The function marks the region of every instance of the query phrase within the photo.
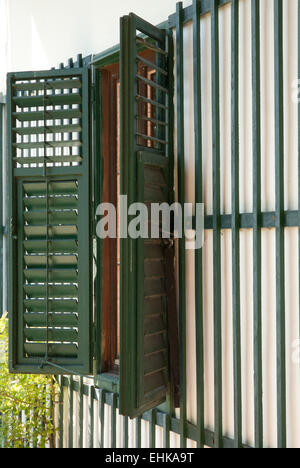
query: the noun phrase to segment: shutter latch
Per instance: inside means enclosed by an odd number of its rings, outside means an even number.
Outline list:
[[[163,245],[164,249],[173,249],[174,247],[174,240],[173,238],[167,239],[168,238],[164,239],[163,240]]]

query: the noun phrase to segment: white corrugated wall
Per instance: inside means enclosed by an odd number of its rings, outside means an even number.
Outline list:
[[[263,346],[264,424],[265,446],[275,448],[277,443],[276,382],[276,310],[275,229],[262,229],[262,290]],[[272,0],[262,0],[261,6],[262,164],[262,211],[275,211],[275,134],[274,99],[274,13]],[[288,447],[300,447],[300,377],[299,366],[292,361],[293,345],[299,338],[298,228],[285,228],[286,318],[287,400]],[[285,210],[298,210],[298,109],[292,98],[292,85],[298,74],[297,68],[298,52],[297,48],[298,0],[284,1],[284,100],[285,122]],[[251,53],[251,0],[241,0],[239,25],[240,31],[239,77],[240,172],[240,213],[253,213],[252,190],[252,76]],[[240,238],[241,244],[241,310],[243,418],[243,442],[254,446],[253,330],[253,295],[252,230],[242,230]],[[221,214],[231,214],[231,6],[220,8],[220,104],[221,126]],[[232,297],[232,255],[231,230],[223,230],[222,235],[222,307],[224,435],[234,438]],[[204,188],[205,214],[213,214],[212,199],[213,192],[212,179],[211,41],[210,15],[205,15],[201,22],[202,60],[202,104]],[[212,231],[206,231],[204,249],[205,383],[205,414],[206,428],[214,430],[214,363],[213,340],[213,254]],[[193,76],[192,22],[184,26],[185,143],[186,179],[186,202],[195,202],[194,154]],[[195,335],[194,266],[194,254],[187,251],[187,339],[188,419],[196,425]]]

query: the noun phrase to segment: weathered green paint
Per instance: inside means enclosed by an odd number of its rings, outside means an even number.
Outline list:
[[[73,381],[73,377],[71,376],[70,378],[68,392],[69,390],[68,399],[68,448],[73,448],[74,430],[74,416],[73,418],[74,410],[74,400]]]
[[[147,265],[149,251],[154,249],[153,243],[140,239],[121,239],[121,320],[120,385],[120,402],[121,414],[133,417],[162,403],[168,392],[168,362],[167,327],[162,331],[160,321],[166,322],[166,304],[162,306],[163,311],[157,311],[157,305],[153,309],[151,286],[145,269]],[[137,121],[138,112],[137,101],[138,92],[137,77],[137,30],[156,41],[157,55],[165,57],[168,53],[168,42],[166,32],[154,27],[135,15],[132,14],[121,19],[121,185],[121,193],[128,195],[128,203],[150,201],[146,185],[151,183],[149,169],[159,172],[165,179],[164,185],[168,188],[169,164],[170,158],[167,157],[170,145],[160,145],[169,121],[166,117],[167,112],[160,110],[157,119],[163,124],[155,137],[146,137],[148,141],[159,143],[158,149],[142,147],[140,143]],[[164,83],[166,74],[170,73],[164,59],[158,57],[155,66],[159,69],[163,69],[164,73],[158,72],[159,79],[153,85],[156,90],[155,102],[162,108],[166,103]],[[169,194],[165,198],[160,201],[168,201]],[[163,304],[163,290],[160,297]],[[161,257],[163,257],[162,247],[158,246],[161,250]],[[143,42],[146,48],[148,43]]]
[[[59,436],[58,444],[58,448],[63,448],[64,442],[64,406],[63,408],[64,400],[64,382],[62,377],[59,377],[60,388],[59,397],[59,431],[58,438]]]
[[[181,429],[180,420],[173,416],[170,416],[157,410],[156,411],[156,427],[163,428],[166,435],[165,439],[168,441],[170,436],[169,431],[179,435]],[[99,403],[99,408],[104,409],[104,404],[112,407],[114,403],[113,401],[114,397],[114,393],[96,390],[94,387],[93,396]],[[136,448],[141,447],[141,422],[144,421],[151,423],[151,412],[147,411],[139,417],[135,419],[135,444]],[[196,425],[186,422],[185,430],[187,438],[193,441],[197,441],[197,436],[198,430]],[[213,431],[205,430],[205,446],[213,448],[215,447],[214,435]],[[223,437],[222,444],[224,448],[234,448],[234,440],[227,437]],[[90,385],[84,384],[83,389],[83,395],[87,398],[90,394]],[[100,419],[102,428],[105,423],[108,428],[108,420],[104,420],[104,410],[100,410],[101,415]],[[62,381],[62,388],[68,388],[69,384],[69,379],[63,376]],[[74,391],[79,392],[79,383],[74,381]],[[118,397],[115,404],[117,409],[119,406]],[[251,448],[244,444],[242,448]],[[104,440],[104,431],[103,433],[103,442]]]
[[[185,163],[184,140],[184,90],[183,59],[183,9],[182,2],[177,3],[176,30],[176,86],[177,114],[177,149],[178,171],[178,200],[183,206],[185,199]],[[185,431],[187,406],[186,405],[187,392],[186,381],[186,290],[186,265],[185,236],[178,240],[179,248],[179,334],[180,356],[180,421],[181,429],[180,436],[181,440],[180,444],[182,448],[186,448],[186,435]]]
[[[98,406],[99,412],[100,431],[99,444],[99,448],[104,448],[104,414],[105,416],[104,407],[105,401],[106,391],[101,389],[99,392]]]
[[[194,0],[193,27],[193,50],[194,72],[194,117],[195,121],[194,125],[195,141],[195,203],[203,203],[203,182],[202,153],[202,123],[201,100],[201,52],[200,29],[200,0]],[[203,252],[201,248],[195,251],[195,286],[196,322],[196,356],[197,366],[196,370],[197,374],[197,418],[198,438],[197,443],[199,449],[204,447],[204,356],[203,303]]]
[[[83,448],[83,429],[84,409],[83,388],[83,378],[81,377],[79,378],[78,399],[78,448]]]
[[[10,104],[8,111],[8,163],[10,199],[9,216],[10,267],[9,280],[10,350],[10,369],[14,372],[37,373],[61,373],[65,371],[87,373],[91,372],[91,280],[90,231],[89,227],[91,187],[90,183],[89,72],[87,68],[67,69],[40,72],[8,74],[8,96]],[[53,116],[48,108],[54,98],[55,88],[54,83],[59,82],[60,94],[55,95],[55,99],[61,97],[62,83],[66,77],[67,82],[81,83],[78,92],[80,96],[80,104],[76,114],[81,115],[78,154],[74,153],[72,147],[69,156],[58,152],[63,145],[67,148],[73,135],[68,133],[68,140],[59,143],[56,138],[62,127],[55,128],[55,137],[50,145],[44,143],[32,144],[33,127],[30,125],[29,143],[25,142],[24,121],[43,120],[44,135],[39,132],[46,142],[46,135],[50,133],[50,127],[46,128],[46,124]],[[47,87],[53,91],[44,98],[44,111],[32,112],[32,107],[28,107],[28,112],[21,112],[15,100],[21,100],[34,99],[31,78],[43,80],[36,83],[37,89],[42,83],[44,91]],[[70,327],[70,314],[77,318],[76,330],[62,331],[48,327],[57,326],[53,319],[52,313],[60,313],[60,325],[63,325],[63,314]],[[66,101],[67,109],[55,110],[55,119],[74,117],[75,110],[69,108],[70,103]],[[42,311],[45,322],[39,321],[38,328],[33,328]],[[22,143],[15,143],[20,128]],[[34,146],[44,152],[36,156]],[[65,242],[72,235],[75,242]],[[48,165],[58,161],[62,166]],[[66,99],[71,96],[67,86]],[[31,166],[37,162],[44,167]],[[35,106],[36,102],[32,102],[27,106]],[[37,285],[43,280],[44,286]],[[22,86],[22,90],[16,90],[18,86]],[[66,161],[70,163],[68,167],[64,165]],[[66,245],[69,253],[65,255]],[[24,88],[30,85],[30,91]],[[51,340],[58,343],[51,344]]]
[[[277,424],[278,448],[286,448],[287,439],[286,426],[287,421],[286,408],[286,364],[285,313],[285,258],[283,217],[284,209],[284,118],[283,75],[283,4],[282,0],[274,0],[274,22],[275,82],[275,168],[276,190],[276,309],[277,331]]]
[[[156,447],[156,410],[154,409],[150,411],[150,419],[149,438],[149,448],[151,448],[152,449]]]
[[[261,274],[261,227],[262,223],[261,216],[261,113],[260,109],[261,103],[260,70],[260,7],[259,0],[252,0],[251,6],[252,44],[252,72],[253,138],[253,317],[254,327],[253,331],[254,341],[254,393],[255,443],[256,448],[263,448],[263,397],[262,364],[262,297]]]
[[[234,420],[235,442],[235,448],[241,448],[242,444],[242,388],[241,365],[241,328],[240,305],[240,236],[239,215],[240,211],[239,202],[239,0],[232,0],[231,7],[231,55],[232,73],[231,98],[232,128],[231,137],[232,159],[232,174],[231,178],[232,182],[232,287],[233,309],[233,359],[234,367],[233,371],[234,389]]]
[[[94,422],[95,424],[94,415],[94,400],[95,402],[94,394],[95,390],[93,386],[90,387],[89,402],[89,426],[88,424],[89,429],[88,434],[88,444],[90,449],[95,447],[94,446]]]
[[[137,417],[135,421],[136,425],[135,432],[135,442],[136,448],[141,448],[141,417]]]
[[[170,417],[168,414],[164,414],[163,419],[163,445],[166,449],[170,447]]]
[[[127,416],[123,417],[123,448],[128,448],[129,442],[128,444],[129,431],[128,433],[129,420]]]
[[[215,364],[214,375],[215,387],[214,391],[215,423],[215,443],[217,448],[222,448],[223,423],[222,422],[222,338],[221,315],[221,230],[220,207],[220,106],[219,95],[220,91],[219,86],[219,25],[218,4],[218,0],[213,0],[212,4],[211,19],[211,42],[212,64],[212,121],[213,167],[213,261],[214,313],[214,360]]]
[[[111,415],[110,430],[111,428],[111,442],[110,444],[111,448],[116,448],[116,427],[117,429],[116,420],[116,414],[117,402],[117,398],[116,394],[113,394],[112,396]]]
[[[213,1],[211,0],[201,0],[200,3],[200,15],[202,16],[208,13],[211,13],[213,6]],[[183,25],[184,25],[192,20],[193,20],[193,13],[194,15],[193,5],[191,5],[183,9]],[[175,28],[176,26],[176,13],[175,13],[169,16],[169,27],[171,28]],[[231,0],[217,0],[218,6],[221,7],[231,2]]]
[[[132,23],[127,16],[121,19],[121,49],[120,72],[120,111],[121,121],[120,126],[121,154],[120,159],[121,181],[121,194],[127,194],[128,198],[128,206],[134,199],[132,193],[132,189],[135,184],[134,175],[135,175],[134,158],[130,157],[134,152],[134,138],[135,132],[133,126],[135,123],[135,97],[136,93],[134,89],[135,85],[136,65],[134,58],[135,54],[134,50],[135,46],[135,31]],[[120,321],[120,348],[122,357],[120,371],[120,408],[122,413],[135,406],[134,401],[135,396],[133,391],[136,387],[132,381],[132,375],[136,375],[134,350],[136,345],[136,325],[132,319],[135,314],[135,277],[133,269],[132,257],[133,253],[132,244],[131,240],[121,240],[120,245],[121,268],[120,283],[121,308]],[[131,316],[126,315],[126,311],[131,311]],[[130,185],[129,180],[130,173],[132,178]],[[128,294],[127,291],[132,291],[132,294]]]
[[[102,198],[103,178],[103,160],[101,152],[101,128],[101,113],[102,107],[101,84],[101,74],[98,70],[94,70],[93,80],[94,84],[92,95],[93,117],[93,160],[94,188],[93,192],[94,198],[94,211],[92,219],[94,223],[93,228],[93,234],[94,242],[96,242],[96,259],[95,259],[97,270],[96,276],[94,280],[94,290],[95,298],[94,313],[95,321],[94,325],[95,331],[95,345],[94,356],[96,368],[96,375],[100,375],[102,370],[101,365],[102,333],[102,301],[101,297],[102,291],[102,244],[101,240],[97,238],[96,231],[97,220],[95,214],[97,208],[101,202]]]

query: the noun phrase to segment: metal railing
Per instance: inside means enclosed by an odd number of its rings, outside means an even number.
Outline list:
[[[193,76],[195,143],[195,201],[203,204],[203,148],[201,68],[201,16],[210,12],[212,116],[212,149],[213,213],[205,217],[205,228],[213,233],[213,347],[214,400],[213,405],[214,432],[206,430],[205,411],[206,405],[204,352],[205,348],[205,331],[203,295],[203,255],[201,249],[195,253],[195,320],[197,407],[196,424],[191,424],[188,419],[187,406],[187,347],[186,322],[187,318],[186,297],[187,278],[184,245],[179,246],[179,288],[181,403],[177,416],[163,413],[155,409],[145,414],[133,423],[118,416],[118,396],[72,379],[63,378],[61,385],[61,401],[59,431],[59,446],[82,446],[117,447],[117,442],[123,447],[155,446],[157,430],[161,431],[161,442],[164,447],[170,447],[170,440],[179,435],[180,441],[176,444],[183,448],[194,441],[198,447],[245,447],[243,429],[244,416],[243,407],[240,273],[241,269],[240,248],[240,233],[242,229],[251,230],[253,237],[253,252],[251,261],[253,274],[252,334],[253,380],[254,398],[252,403],[254,427],[254,445],[258,448],[263,447],[266,434],[264,426],[263,337],[263,322],[265,311],[262,306],[262,231],[265,227],[274,230],[276,239],[275,263],[276,317],[276,372],[277,392],[276,396],[277,446],[283,448],[287,446],[287,366],[285,326],[287,317],[285,301],[285,263],[284,230],[288,227],[299,227],[300,209],[300,190],[298,211],[284,209],[284,167],[283,0],[273,0],[274,12],[274,29],[275,179],[276,206],[274,211],[262,212],[261,164],[262,160],[261,135],[261,36],[260,19],[261,1],[252,0],[250,21],[251,33],[253,129],[252,127],[253,209],[251,213],[241,213],[239,204],[240,192],[239,101],[239,34],[240,30],[239,15],[240,2],[236,0],[195,0],[192,6],[183,9],[182,2],[178,4],[176,14],[169,17],[169,25],[176,33],[177,145],[179,192],[179,202],[185,203],[185,111],[184,94],[186,83],[184,77],[184,26],[189,22],[193,22]],[[221,188],[220,48],[219,7],[231,3],[231,186],[232,214],[222,214],[220,202]],[[234,438],[225,438],[223,380],[224,358],[222,354],[223,336],[222,309],[221,238],[223,230],[232,231],[232,304],[233,394]],[[300,26],[297,33],[300,45]],[[141,424],[147,424],[141,432]],[[74,394],[77,402],[74,407]],[[146,433],[148,440],[143,439]]]
[[[60,381],[60,392],[59,403],[57,407],[56,422],[57,448],[176,448],[180,448],[181,419],[162,412],[157,409],[144,413],[141,417],[131,420],[127,417],[120,416],[118,410],[119,399],[117,395],[84,382],[84,378],[62,377]],[[196,447],[198,427],[186,421],[185,432],[189,446]],[[215,444],[215,437],[213,431],[205,430],[204,439],[205,446],[213,448]],[[234,448],[234,442],[231,438],[223,437],[223,448]]]

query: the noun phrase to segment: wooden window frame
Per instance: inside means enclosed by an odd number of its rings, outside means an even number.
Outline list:
[[[118,146],[118,101],[117,84],[120,80],[120,65],[119,61],[101,68],[101,132],[101,153],[103,160],[103,175],[102,198],[102,203],[111,203],[117,206],[117,198]],[[118,377],[118,367],[117,362],[119,350],[118,342],[120,333],[118,322],[119,318],[118,311],[118,296],[119,292],[117,262],[118,250],[118,239],[102,239],[102,315],[101,319],[102,325],[101,350],[101,374],[113,375]],[[153,130],[145,121],[141,129],[144,134],[147,134]],[[151,61],[154,52],[147,50],[141,54],[147,59]],[[141,104],[141,113],[149,114],[149,105],[143,108]],[[147,142],[143,142],[147,148],[152,147]],[[147,74],[147,78],[151,79]],[[119,330],[117,334],[115,330]]]
[[[117,115],[117,84],[119,80],[119,63],[101,69],[102,123],[101,149],[103,161],[103,178],[102,203],[111,203],[117,206],[117,156],[118,152],[117,143],[118,122]],[[117,267],[117,239],[106,238],[102,240],[102,331],[101,370],[105,373],[116,373],[117,371],[115,362],[118,355],[118,338],[115,332],[118,328],[117,297],[116,291],[118,290]]]

